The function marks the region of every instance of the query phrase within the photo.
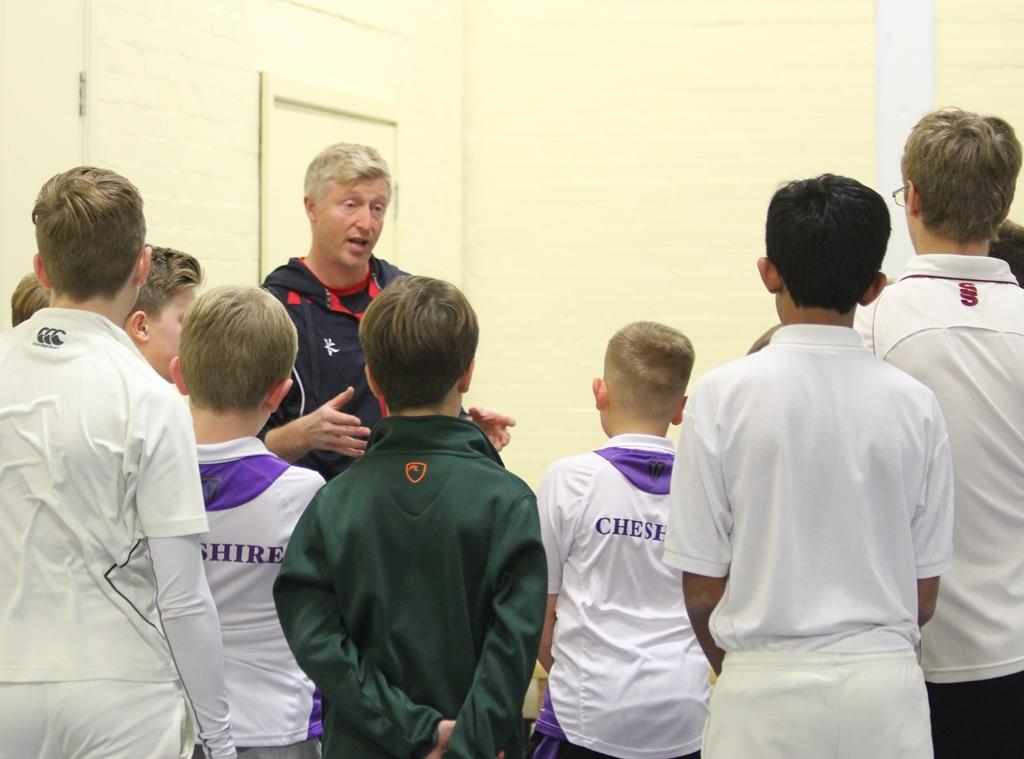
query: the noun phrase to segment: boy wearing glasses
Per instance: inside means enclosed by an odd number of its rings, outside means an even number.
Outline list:
[[[1021,147],[1010,125],[1001,119],[944,108],[924,116],[910,132],[902,159],[903,186],[893,197],[903,207],[916,256],[872,306],[858,314],[857,327],[873,353],[923,382],[935,392],[948,425],[955,476],[954,566],[944,579],[935,617],[922,636],[922,660],[929,696],[936,759],[972,756],[995,758],[1024,756],[1024,588],[1024,477],[1024,409],[1019,390],[1024,371],[1024,294],[1006,262],[989,256],[989,246],[1010,207],[1021,162]]]

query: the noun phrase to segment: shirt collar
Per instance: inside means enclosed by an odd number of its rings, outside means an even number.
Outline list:
[[[272,455],[261,441],[255,437],[245,437],[218,443],[198,445],[198,458],[201,463],[213,463],[260,455]]]
[[[1004,283],[1016,285],[1018,284],[1006,261],[988,256],[982,256],[951,254],[925,254],[915,256],[908,262],[899,280],[918,277],[951,278]]]
[[[863,348],[863,341],[857,332],[850,327],[840,326],[809,324],[796,324],[781,326],[771,337],[770,345],[788,344],[793,345],[813,345],[835,347],[850,347]]]

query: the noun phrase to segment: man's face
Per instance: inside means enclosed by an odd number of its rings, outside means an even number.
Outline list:
[[[389,199],[388,186],[384,179],[360,180],[343,186],[328,180],[325,194],[317,201],[306,197],[306,211],[311,223],[313,241],[311,253],[331,265],[339,266],[348,271],[363,271],[368,269],[370,256],[381,233]]]
[[[171,359],[179,354],[181,329],[185,313],[196,297],[195,287],[188,287],[168,300],[156,319],[147,318],[149,340],[139,348],[145,358],[161,377],[171,383],[170,365]]]

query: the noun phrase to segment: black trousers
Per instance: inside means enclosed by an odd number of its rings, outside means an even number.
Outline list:
[[[561,745],[558,755],[558,759],[616,759],[608,755],[604,754],[566,742]],[[532,757],[534,750],[544,737],[535,731],[527,747],[527,759]],[[698,751],[691,754],[676,758],[679,759],[701,759],[701,752]]]
[[[1001,677],[985,680],[945,684],[926,683],[931,713],[932,733],[936,759],[1021,759],[1024,755],[1024,671]]]

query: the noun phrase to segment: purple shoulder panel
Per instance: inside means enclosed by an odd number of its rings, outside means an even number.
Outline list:
[[[231,461],[215,463],[201,463],[199,468],[206,511],[210,512],[234,508],[250,501],[262,493],[290,468],[289,464],[276,456],[265,454],[241,458]]]
[[[597,450],[595,453],[605,459],[616,469],[635,487],[645,492],[658,495],[668,494],[675,454],[664,451],[655,451],[633,448],[624,448],[610,447]]]

